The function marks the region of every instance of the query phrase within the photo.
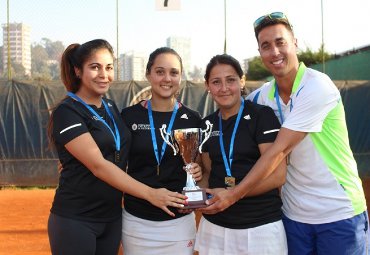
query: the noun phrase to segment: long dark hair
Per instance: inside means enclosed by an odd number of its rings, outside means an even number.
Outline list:
[[[63,83],[68,91],[73,93],[77,92],[79,88],[81,83],[81,79],[77,75],[74,69],[76,68],[82,71],[83,64],[89,59],[92,54],[101,49],[107,49],[111,54],[114,59],[114,54],[112,46],[106,40],[102,39],[94,39],[96,40],[89,41],[81,45],[76,43],[68,46],[64,52],[62,56],[61,63],[61,78]]]
[[[102,39],[96,39],[87,42],[81,45],[76,43],[72,44],[67,47],[63,53],[61,61],[61,78],[64,85],[67,91],[75,93],[79,90],[81,83],[80,77],[76,75],[75,68],[83,71],[83,66],[86,61],[98,50],[103,49],[107,49],[114,59],[114,54],[112,46],[106,40]],[[47,128],[47,132],[49,140],[49,147],[54,144],[54,140],[52,136],[53,124],[53,113],[51,113],[48,124]]]
[[[182,59],[178,53],[173,49],[168,47],[160,47],[155,50],[150,54],[148,62],[146,68],[146,75],[148,75],[149,74],[157,56],[161,54],[169,53],[175,55],[178,59],[180,63],[181,69],[181,73],[183,72],[183,68]]]

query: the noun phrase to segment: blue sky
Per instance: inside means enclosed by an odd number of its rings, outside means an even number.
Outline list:
[[[148,54],[156,48],[164,45],[168,36],[178,36],[191,37],[192,43],[192,54],[191,63],[204,69],[208,61],[212,56],[223,52],[224,40],[224,0],[181,0],[181,11],[158,11],[155,7],[155,0],[119,0],[118,22],[119,32],[119,54],[133,50]],[[106,38],[116,49],[117,43],[116,0],[10,0],[10,22],[23,22],[31,26],[31,42],[39,42],[43,36],[54,41],[62,41],[65,46],[75,42],[81,43],[96,38]],[[315,51],[319,48],[322,40],[321,23],[321,0],[302,1],[294,0],[267,0],[263,1],[241,0],[226,0],[227,6],[227,52],[240,60],[258,55],[257,47],[252,25],[255,19],[264,14],[279,11],[286,13],[294,27],[299,47],[304,50],[308,47]],[[332,53],[338,53],[370,44],[369,20],[370,0],[323,0],[324,12],[324,39],[326,50]],[[6,1],[2,0],[0,4],[0,24],[6,23]],[[2,33],[0,37],[2,43]]]

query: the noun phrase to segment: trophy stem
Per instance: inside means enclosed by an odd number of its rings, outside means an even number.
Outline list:
[[[185,169],[187,177],[186,182],[186,186],[182,189],[187,190],[192,190],[197,189],[196,183],[191,173],[190,174],[191,163],[187,164],[186,163]]]

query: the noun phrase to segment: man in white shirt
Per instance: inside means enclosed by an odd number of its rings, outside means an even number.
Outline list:
[[[271,106],[282,125],[275,142],[254,166],[250,172],[234,189],[221,192],[207,202],[212,205],[202,210],[205,214],[224,210],[241,198],[248,195],[258,182],[264,181],[274,170],[281,160],[287,156],[288,160],[287,180],[282,189],[283,211],[283,220],[287,236],[289,254],[299,255],[304,254],[345,254],[349,255],[367,254],[368,221],[365,198],[356,163],[349,145],[344,109],[339,91],[327,75],[306,67],[303,63],[299,63],[297,55],[297,41],[294,37],[292,27],[284,13],[276,12],[257,18],[254,24],[255,33],[263,63],[273,75],[274,79],[249,95],[247,98],[259,104]]]

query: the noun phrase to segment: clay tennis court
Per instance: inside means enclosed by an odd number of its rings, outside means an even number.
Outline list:
[[[10,189],[6,188],[0,190],[0,255],[25,255],[47,255],[51,254],[48,241],[47,230],[47,221],[55,190],[53,189]],[[123,254],[121,250],[119,254]]]
[[[54,195],[54,189],[24,189],[4,188],[0,190],[0,255],[43,255],[50,254],[47,232],[47,222],[49,211]],[[363,181],[368,206],[369,206],[370,190],[370,178]],[[121,249],[118,254],[123,255]]]
[[[0,255],[47,255],[51,254],[48,241],[47,230],[47,222],[49,213],[55,190],[53,189],[26,189],[6,188],[0,189]],[[119,254],[123,254],[122,249],[120,249]]]

